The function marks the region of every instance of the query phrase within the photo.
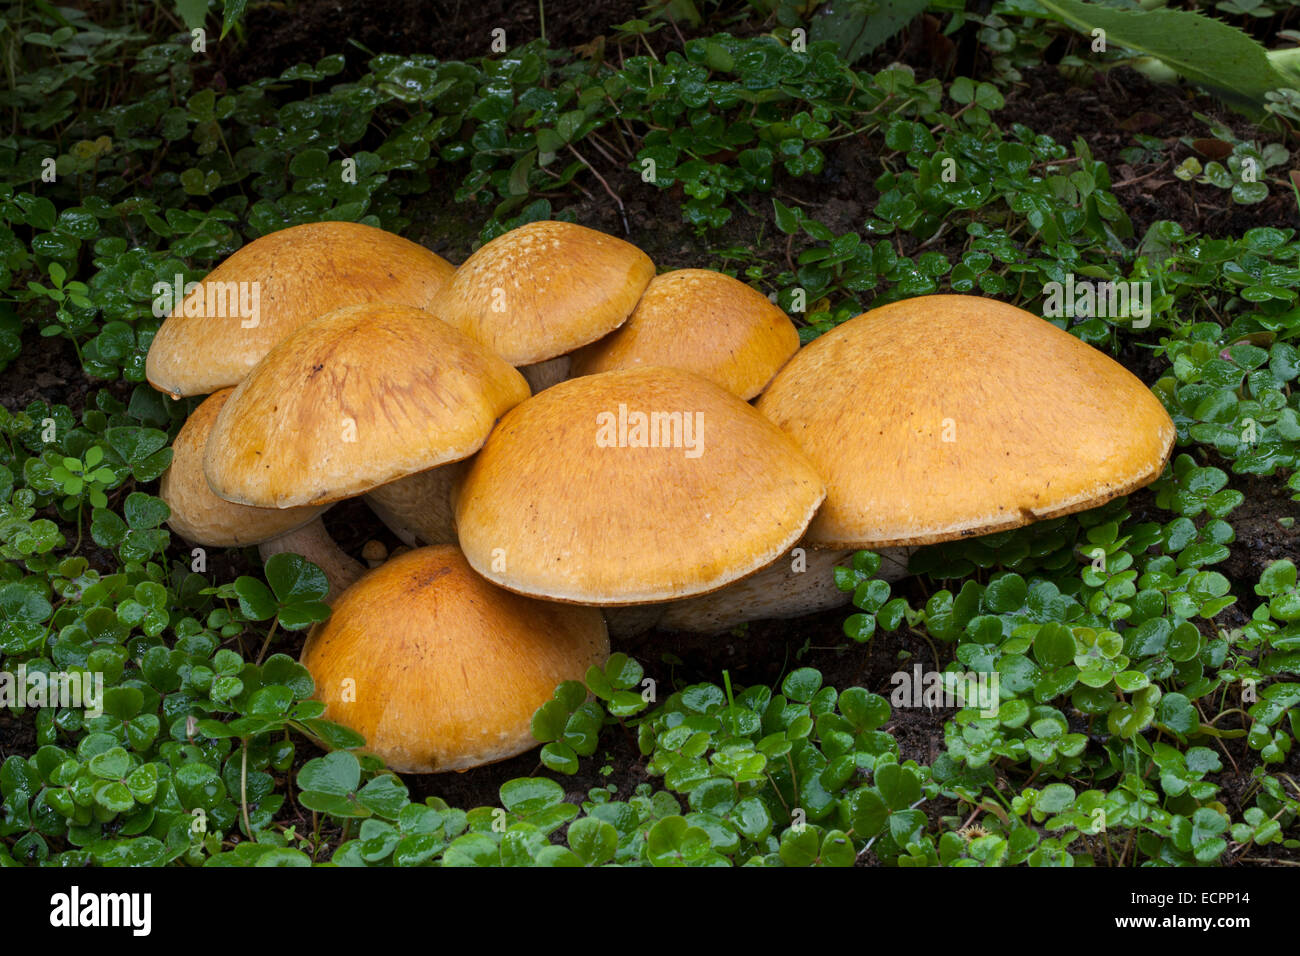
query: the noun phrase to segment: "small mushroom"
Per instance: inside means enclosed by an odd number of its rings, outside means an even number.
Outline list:
[[[316,697],[326,705],[325,716],[365,736],[366,749],[399,773],[428,773],[467,769],[516,756],[538,745],[531,732],[531,717],[563,680],[582,680],[589,667],[602,665],[609,656],[608,636],[599,610],[535,600],[498,588],[473,572],[455,546],[420,547],[392,559],[360,580],[335,604],[330,618],[311,629],[300,658],[316,682]]]
[[[702,269],[680,269],[652,278],[628,321],[606,337],[573,353],[571,373],[574,377],[612,370],[653,366],[680,368],[698,372],[747,401],[757,396],[799,348],[799,333],[786,314],[760,293],[724,273]]]
[[[264,235],[239,249],[217,267],[173,308],[153,339],[145,364],[149,384],[175,398],[207,394],[239,383],[273,346],[304,324],[339,307],[375,302],[426,308],[433,303],[454,271],[454,266],[423,246],[382,230],[357,223],[327,222],[295,226]]]
[[[370,568],[375,568],[382,564],[388,557],[388,549],[382,542],[376,539],[371,539],[364,544],[362,550],[362,557]]]
[[[567,222],[539,221],[523,225],[484,244],[455,271],[435,306],[436,315],[521,369],[535,393],[565,378],[569,369],[569,353],[608,334],[627,319],[656,270],[651,260],[640,249],[616,237]]]
[[[214,494],[206,481],[202,467],[204,451],[212,426],[234,390],[226,389],[214,393],[198,406],[181,428],[173,444],[173,461],[160,480],[160,495],[172,512],[167,524],[183,538],[195,544],[216,547],[258,546],[264,560],[276,553],[290,551],[300,554],[321,567],[330,583],[329,601],[334,599],[362,574],[365,568],[337,547],[319,519],[326,506],[305,506],[282,509],[252,507],[228,501]]]

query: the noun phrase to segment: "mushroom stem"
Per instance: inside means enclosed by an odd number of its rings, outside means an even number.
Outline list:
[[[405,520],[401,518],[379,498],[372,492],[363,496],[367,505],[386,527],[404,544],[412,548],[418,546],[417,535],[415,531]]]
[[[607,619],[611,636],[621,638],[632,637],[652,628],[695,633],[717,633],[753,620],[793,618],[846,605],[852,602],[852,592],[839,591],[834,578],[834,567],[850,565],[854,551],[800,547],[801,556],[784,555],[748,577],[708,594],[658,605],[643,605],[607,609]],[[910,548],[875,549],[883,560],[877,578],[892,582],[906,576]]]
[[[667,604],[648,604],[605,607],[604,609],[609,636],[614,639],[624,639],[638,636],[655,628],[667,610]]]
[[[910,556],[918,549],[915,547],[901,546],[896,547],[869,549],[875,551],[882,559],[881,567],[876,576],[880,579],[892,583],[910,576],[909,565]]]
[[[571,357],[567,354],[533,364],[519,367],[518,370],[528,383],[534,395],[569,378],[571,369]]]
[[[321,568],[330,584],[330,589],[326,597],[327,603],[332,603],[366,571],[365,567],[344,552],[328,533],[321,518],[317,517],[301,527],[259,545],[259,552],[264,562],[274,554],[289,552],[298,554]]]
[[[456,544],[456,538],[450,494],[456,482],[463,473],[465,466],[462,462],[453,462],[405,477],[375,488],[365,495],[366,502],[383,523],[405,544],[415,548],[420,542],[431,545]]]

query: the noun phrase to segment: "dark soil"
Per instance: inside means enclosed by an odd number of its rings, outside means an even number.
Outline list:
[[[95,388],[104,387],[105,383],[90,383],[83,372],[71,342],[63,338],[42,338],[30,331],[24,337],[24,349],[5,371],[2,387],[4,405],[11,410],[19,410],[38,400],[53,404],[60,403],[68,405],[78,417],[82,411],[87,393]]]
[[[294,4],[290,12],[278,4],[252,5],[244,24],[249,43],[225,45],[229,52],[217,67],[229,84],[236,85],[267,76],[275,76],[292,64],[316,61],[327,55],[346,52],[350,64],[362,63],[372,54],[430,54],[447,61],[489,54],[494,30],[503,28],[508,48],[540,36],[539,7],[544,7],[546,37],[551,47],[571,47],[588,43],[604,29],[641,16],[639,0],[594,0],[582,3],[569,0],[548,3],[465,0],[368,0],[364,4],[347,0],[310,0]]]
[[[999,122],[1018,121],[1067,145],[1086,130],[1086,141],[1095,158],[1108,163],[1114,191],[1132,220],[1137,238],[1156,220],[1177,220],[1188,233],[1240,234],[1256,226],[1300,227],[1300,212],[1289,189],[1272,189],[1267,201],[1246,207],[1233,203],[1227,191],[1176,179],[1172,171],[1191,154],[1206,162],[1207,155],[1182,142],[1183,137],[1194,140],[1210,136],[1207,128],[1194,114],[1207,115],[1246,141],[1259,140],[1260,132],[1249,119],[1186,87],[1156,84],[1127,67],[1100,74],[1089,73],[1081,84],[1060,70],[1045,66],[1023,71],[1025,81],[1008,94],[1006,109],[998,114]],[[1166,146],[1163,162],[1131,165],[1122,160],[1121,151],[1135,145],[1134,133],[1159,138]]]
[[[1250,582],[1253,597],[1253,584],[1267,566],[1278,560],[1300,558],[1300,526],[1284,527],[1281,522],[1286,519],[1300,519],[1300,502],[1292,501],[1290,492],[1277,479],[1252,476],[1235,476],[1231,485],[1244,493],[1246,499],[1228,518],[1238,537],[1232,545],[1230,558],[1216,568],[1232,580]],[[1255,598],[1249,602],[1252,609],[1259,598]]]

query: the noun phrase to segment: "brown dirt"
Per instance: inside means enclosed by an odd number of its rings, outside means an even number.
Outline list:
[[[1141,237],[1153,221],[1167,219],[1178,221],[1188,233],[1239,234],[1260,224],[1300,228],[1300,211],[1289,188],[1279,181],[1264,202],[1253,206],[1235,205],[1226,191],[1177,179],[1171,173],[1188,155],[1207,160],[1180,139],[1210,137],[1209,130],[1194,114],[1201,113],[1230,128],[1240,139],[1264,143],[1279,140],[1276,135],[1262,133],[1249,119],[1230,110],[1208,96],[1182,86],[1156,84],[1126,66],[1103,74],[1089,73],[1080,81],[1054,67],[1042,66],[1023,71],[1024,81],[1009,92],[1006,109],[997,115],[1003,125],[1013,118],[1068,145],[1083,134],[1095,158],[1108,163],[1116,195],[1134,223],[1135,235]],[[1159,138],[1165,145],[1165,158],[1158,162],[1127,164],[1120,152],[1135,145],[1135,133]]]
[[[544,7],[546,40],[553,47],[570,47],[589,42],[608,26],[643,16],[639,0],[594,0],[588,4],[567,0],[541,4],[529,2],[478,2],[474,0],[368,0],[364,3],[333,0],[295,3],[289,11],[279,4],[252,5],[243,26],[250,43],[223,45],[224,57],[217,65],[229,84],[236,85],[279,73],[288,66],[301,62],[313,63],[327,55],[346,52],[351,68],[367,59],[370,53],[431,54],[441,59],[462,59],[489,54],[495,28],[505,29],[507,47],[519,45],[539,36],[539,6]]]
[[[1251,596],[1249,605],[1252,609],[1259,599],[1253,595],[1253,586],[1264,569],[1277,560],[1300,558],[1300,523],[1295,524],[1288,528],[1279,523],[1281,519],[1289,518],[1300,522],[1300,502],[1291,500],[1291,493],[1275,478],[1245,475],[1232,477],[1231,486],[1245,493],[1245,501],[1226,518],[1236,531],[1236,540],[1230,547],[1230,557],[1216,569],[1234,580],[1248,583]]]

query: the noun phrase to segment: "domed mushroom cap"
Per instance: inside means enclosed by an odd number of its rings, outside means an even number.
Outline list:
[[[477,455],[459,489],[456,502],[457,531],[468,561],[479,573],[511,590],[555,600],[592,604],[623,604],[666,600],[716,590],[772,561],[798,539],[825,494],[821,479],[798,447],[742,400],[692,371],[653,368],[603,373],[564,382],[538,394],[507,414]]]
[[[1156,397],[1123,366],[1048,322],[1011,305],[974,296],[936,295],[895,302],[853,319],[809,344],[779,373],[756,406],[806,451],[828,483],[827,501],[809,529],[808,543],[826,547],[919,545],[1006,529],[1090,508],[1149,483],[1160,475],[1174,442],[1174,425]]]
[[[538,745],[531,732],[531,717],[563,680],[581,680],[590,666],[604,664],[610,651],[603,617],[598,609],[538,601],[505,591],[475,575],[455,546],[424,547],[393,558],[354,584],[334,606],[330,619],[313,627],[300,658],[316,681],[316,697],[327,705],[325,716],[366,736],[366,749],[400,772],[421,773],[466,769],[520,754]]]
[[[627,319],[656,270],[650,258],[634,245],[604,233],[566,222],[543,221],[526,224],[484,244],[456,270],[434,310],[444,320],[517,366],[532,364],[564,354],[604,336]]]
[[[151,344],[146,364],[147,380],[156,388],[177,397],[203,394],[236,385],[274,345],[305,323],[336,308],[374,302],[428,308],[453,273],[455,267],[423,246],[382,230],[357,223],[327,222],[295,226],[262,236],[241,248],[215,268],[166,318]]]
[[[270,508],[331,502],[362,493],[377,486],[475,453],[500,415],[530,394],[524,378],[504,361],[424,311],[406,307],[367,305],[340,309],[303,326],[270,351],[239,386],[219,414],[205,450],[205,472],[212,489],[229,500]]]
[[[233,389],[225,389],[210,396],[197,407],[180,429],[172,445],[173,461],[161,478],[159,494],[172,511],[167,524],[182,537],[197,544],[219,547],[235,547],[261,543],[305,525],[325,510],[325,506],[281,509],[252,507],[228,501],[217,496],[209,487],[203,471],[203,460],[206,443],[217,416],[233,393]]]
[[[662,366],[686,369],[699,373],[747,401],[757,395],[799,348],[798,331],[785,313],[757,291],[724,273],[702,269],[682,269],[657,276],[650,282],[628,321],[608,336],[578,351],[573,358],[573,376],[627,368]]]

